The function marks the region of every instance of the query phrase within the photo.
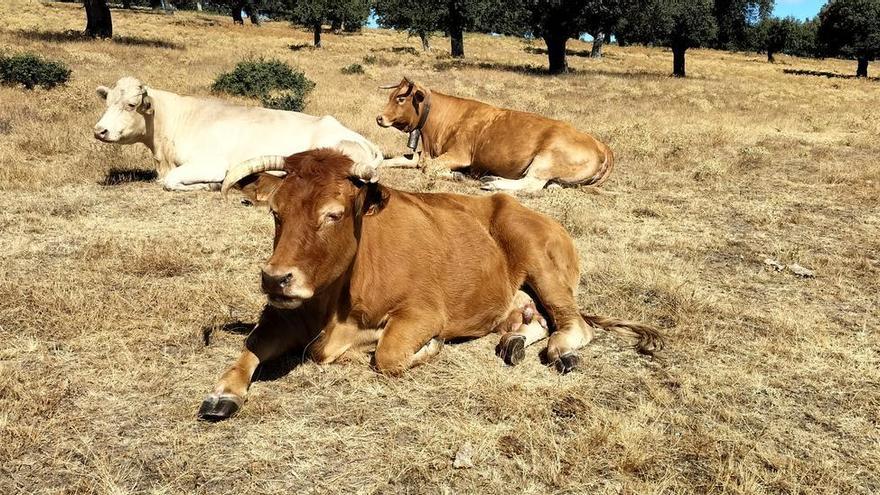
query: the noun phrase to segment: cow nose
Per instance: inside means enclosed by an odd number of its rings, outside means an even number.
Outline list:
[[[98,127],[96,126],[94,130],[94,134],[95,138],[99,139],[103,139],[107,137],[108,131],[106,128]]]
[[[268,273],[264,269],[262,272],[262,288],[265,293],[276,293],[283,292],[284,288],[288,286],[292,279],[292,271],[282,275],[276,275]]]
[[[382,126],[383,124],[383,117],[381,114],[376,117],[376,121],[379,126]]]

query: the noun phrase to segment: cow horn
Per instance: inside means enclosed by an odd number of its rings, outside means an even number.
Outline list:
[[[364,182],[372,183],[378,181],[378,175],[376,169],[369,164],[354,162],[350,170],[350,176]]]
[[[400,84],[401,83],[392,83],[394,84],[389,84],[381,85],[377,88],[385,90],[397,88]]]
[[[260,172],[285,170],[286,157],[279,155],[268,155],[247,160],[232,167],[228,170],[221,187],[221,193],[225,199],[229,189],[243,179],[249,176]]]

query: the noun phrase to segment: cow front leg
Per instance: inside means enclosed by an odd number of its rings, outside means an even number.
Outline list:
[[[277,358],[294,348],[303,346],[302,338],[288,320],[290,315],[283,314],[283,310],[267,307],[264,311],[260,321],[245,340],[245,348],[230,368],[223,374],[211,393],[203,401],[198,412],[198,419],[210,421],[219,421],[229,418],[239,410],[244,403],[253,375],[259,364]]]
[[[439,336],[438,325],[417,319],[398,316],[389,321],[377,345],[373,365],[376,370],[384,374],[393,375],[398,375],[410,368],[426,362],[438,354],[443,346],[443,341]]]
[[[219,190],[229,165],[224,159],[205,159],[197,161],[188,162],[170,171],[161,181],[164,190],[173,191],[214,190]]]
[[[421,157],[421,151],[384,159],[380,166],[382,168],[418,168]]]

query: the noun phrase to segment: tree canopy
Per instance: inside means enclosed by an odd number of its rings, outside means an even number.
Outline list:
[[[831,0],[824,6],[819,15],[818,37],[821,43],[823,52],[828,55],[850,57],[856,58],[858,63],[856,76],[867,77],[868,62],[876,58],[880,52],[880,0]]]
[[[384,27],[405,30],[411,35],[420,36],[424,50],[429,48],[429,39],[433,32],[442,31],[450,36],[451,53],[455,58],[464,56],[463,34],[465,30],[475,30],[482,31],[487,22],[486,18],[496,7],[505,3],[494,0],[376,0],[375,7],[379,22]]]

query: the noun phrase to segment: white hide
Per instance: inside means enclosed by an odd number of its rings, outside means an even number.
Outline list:
[[[358,164],[378,168],[384,158],[378,148],[359,134],[347,128],[331,116],[317,117],[301,113],[228,104],[218,100],[185,96],[148,87],[133,77],[124,77],[111,89],[102,86],[97,89],[98,96],[105,99],[107,108],[94,130],[96,138],[104,142],[122,144],[144,143],[152,152],[162,186],[170,190],[219,189],[229,167],[249,159],[265,155],[287,155],[323,147],[338,147]]]

